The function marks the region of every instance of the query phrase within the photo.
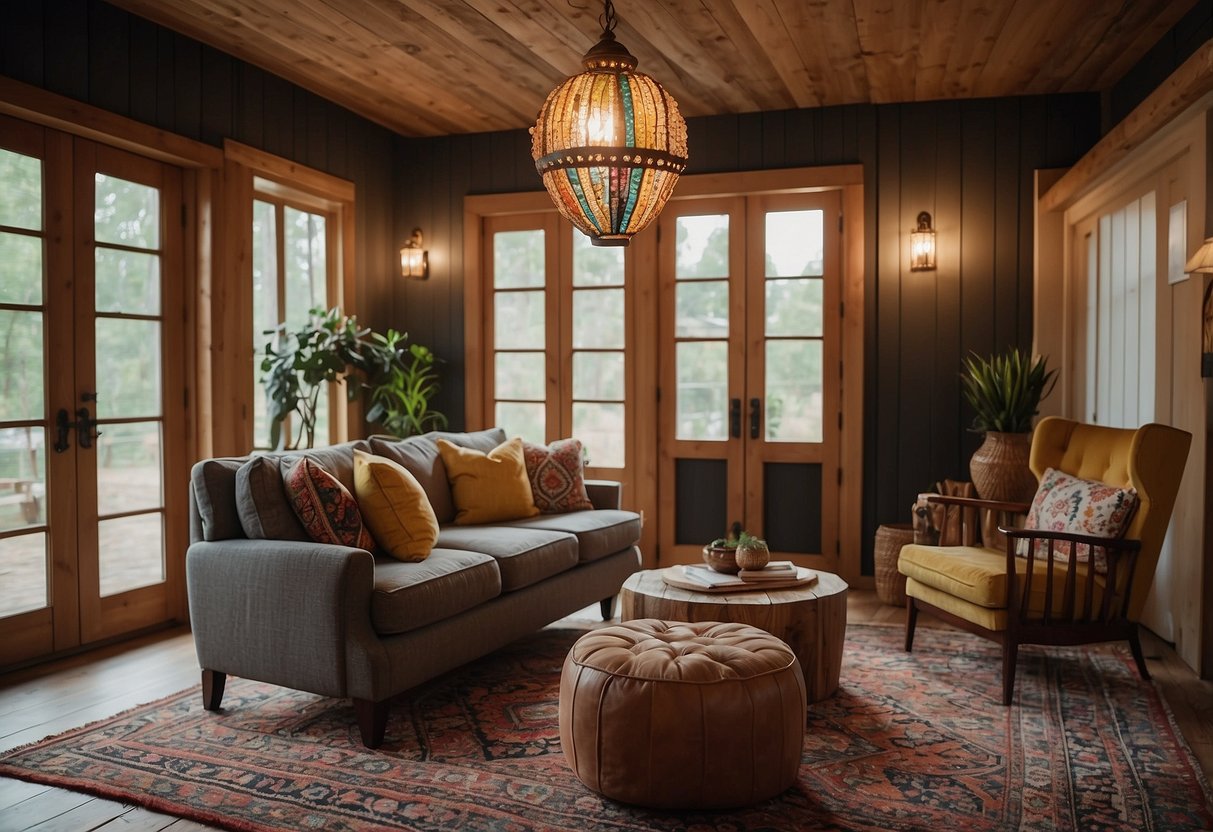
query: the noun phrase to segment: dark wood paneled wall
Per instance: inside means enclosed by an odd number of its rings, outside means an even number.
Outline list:
[[[943,477],[968,479],[967,463],[980,438],[965,430],[971,418],[959,392],[959,362],[970,350],[986,353],[1014,345],[1030,348],[1032,337],[1033,171],[1073,164],[1099,138],[1100,102],[1096,94],[794,110],[692,119],[689,125],[691,174],[856,163],[865,165],[865,280],[864,569],[871,573],[871,538],[879,522],[908,522],[912,498]],[[457,426],[463,412],[463,199],[465,195],[540,190],[525,130],[421,140],[396,139],[397,238],[403,239],[414,226],[423,227],[430,252],[431,280],[397,284],[395,320],[447,359],[441,405]],[[921,210],[931,211],[938,231],[938,270],[933,273],[909,273],[907,234]]]
[[[4,4],[4,22],[0,26],[0,74],[217,147],[227,137],[356,183],[357,274],[361,319],[377,327],[389,326],[393,274],[399,274],[392,216],[396,200],[391,191],[393,133],[267,72],[97,0],[23,0]]]

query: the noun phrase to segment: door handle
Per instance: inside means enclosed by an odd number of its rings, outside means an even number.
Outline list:
[[[761,400],[758,398],[750,398],[750,439],[758,439],[760,435],[760,426]]]
[[[88,407],[80,407],[77,411],[78,420],[75,424],[78,432],[78,443],[81,448],[88,449],[93,447],[93,439],[103,434],[95,430],[97,423],[96,419],[92,419]]]
[[[741,438],[741,398],[732,398],[730,401],[730,436],[733,438]]]
[[[69,414],[66,409],[62,408],[58,410],[56,420],[56,440],[53,447],[56,453],[62,453],[68,450],[70,446],[69,438],[71,430],[75,427],[75,423],[68,421]]]

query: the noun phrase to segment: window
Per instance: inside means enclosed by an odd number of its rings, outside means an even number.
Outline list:
[[[269,194],[257,193],[253,203],[252,241],[253,365],[253,426],[254,448],[268,448],[270,431],[267,419],[267,401],[261,382],[261,361],[278,325],[284,322],[289,330],[295,330],[307,322],[310,309],[331,307],[330,299],[340,295],[329,283],[338,271],[331,266],[327,234],[332,221],[329,214],[296,207]],[[315,436],[331,440],[333,396],[330,390],[328,405],[318,408]],[[292,443],[294,426],[288,419],[283,432],[287,445]]]
[[[215,431],[214,446],[240,453],[271,447],[261,364],[269,338],[265,333],[285,323],[289,332],[307,323],[309,310],[340,307],[344,314],[355,314],[354,271],[354,184],[229,140],[225,144],[225,208],[233,228],[241,232],[226,242],[224,272],[237,277],[231,290],[232,303],[217,316],[216,328],[236,347],[215,354],[215,396],[226,396],[237,408],[237,419]],[[333,384],[318,407],[315,444],[322,445],[345,441],[355,404],[347,402],[340,384]],[[283,425],[282,440],[289,446],[298,437],[300,426],[289,419]],[[223,378],[249,379],[232,390],[221,387]]]
[[[487,300],[492,319],[488,370],[491,380],[487,400],[494,422],[509,434],[540,444],[571,435],[582,441],[589,464],[597,468],[623,469],[627,460],[626,424],[628,413],[626,258],[625,249],[593,247],[585,235],[547,212],[489,219],[486,226],[485,254],[490,276]]]

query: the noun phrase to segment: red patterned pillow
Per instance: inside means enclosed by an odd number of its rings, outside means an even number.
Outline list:
[[[548,514],[593,509],[585,487],[582,463],[582,445],[579,440],[570,438],[556,441],[547,446],[523,442],[525,464],[535,506],[543,513]]]
[[[1126,489],[1095,481],[1079,479],[1049,467],[1042,478],[1025,523],[1025,528],[1080,534],[1113,539],[1121,537],[1125,533],[1138,502],[1137,489]],[[1071,544],[1067,541],[1054,541],[1054,551],[1061,562],[1069,559]],[[1096,571],[1106,573],[1106,553],[1102,547],[1095,547]],[[1087,547],[1082,546],[1075,557],[1079,563],[1087,560]],[[1047,553],[1047,542],[1037,542],[1037,552],[1043,556]]]
[[[364,524],[356,501],[347,489],[334,477],[310,459],[303,456],[284,470],[284,486],[291,505],[310,538],[317,542],[354,547],[374,551],[374,541]]]

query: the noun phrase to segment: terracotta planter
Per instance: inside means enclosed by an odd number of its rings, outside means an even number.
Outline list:
[[[1037,488],[1037,482],[1029,467],[1031,433],[1003,433],[990,431],[986,433],[984,442],[973,455],[970,462],[970,474],[978,495],[981,499],[1027,503],[1031,501]]]

